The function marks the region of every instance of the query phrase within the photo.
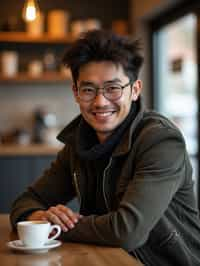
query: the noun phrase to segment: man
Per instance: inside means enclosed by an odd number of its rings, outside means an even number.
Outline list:
[[[175,266],[200,265],[200,222],[193,192],[192,171],[182,134],[169,120],[155,112],[145,110],[141,98],[142,82],[138,78],[143,59],[141,55],[138,42],[103,31],[91,31],[71,45],[66,52],[64,59],[64,64],[71,69],[73,80],[73,91],[75,99],[80,108],[81,114],[74,120],[57,136],[66,146],[59,152],[56,160],[51,166],[49,170],[15,201],[11,214],[11,221],[14,228],[19,220],[34,220],[43,219],[62,226],[62,240],[120,247],[126,250],[146,265],[155,266]],[[75,196],[79,197],[80,205],[80,213],[74,212],[64,205]]]

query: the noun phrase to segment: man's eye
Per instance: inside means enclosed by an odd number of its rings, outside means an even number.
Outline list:
[[[116,85],[111,85],[113,86],[110,86],[106,88],[107,92],[111,93],[117,91],[121,90],[121,87],[120,87]]]
[[[84,88],[82,88],[81,91],[83,93],[93,93],[94,92],[94,88],[88,87]]]

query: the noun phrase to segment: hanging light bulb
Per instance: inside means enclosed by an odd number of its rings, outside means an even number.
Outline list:
[[[31,21],[35,20],[38,15],[40,14],[40,10],[38,5],[37,0],[26,0],[26,1],[23,8],[22,15],[23,19],[26,21]]]

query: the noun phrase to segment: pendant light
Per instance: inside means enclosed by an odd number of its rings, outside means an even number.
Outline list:
[[[40,11],[39,6],[37,2],[37,0],[26,0],[22,11],[22,16],[25,22],[27,22],[35,20],[38,15],[39,17]]]

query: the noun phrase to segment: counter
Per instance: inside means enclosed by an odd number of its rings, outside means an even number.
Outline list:
[[[56,155],[59,150],[63,147],[62,144],[58,146],[52,146],[41,144],[33,144],[29,145],[0,145],[0,156],[34,156],[38,155],[38,156],[42,155],[47,156],[52,155]]]

